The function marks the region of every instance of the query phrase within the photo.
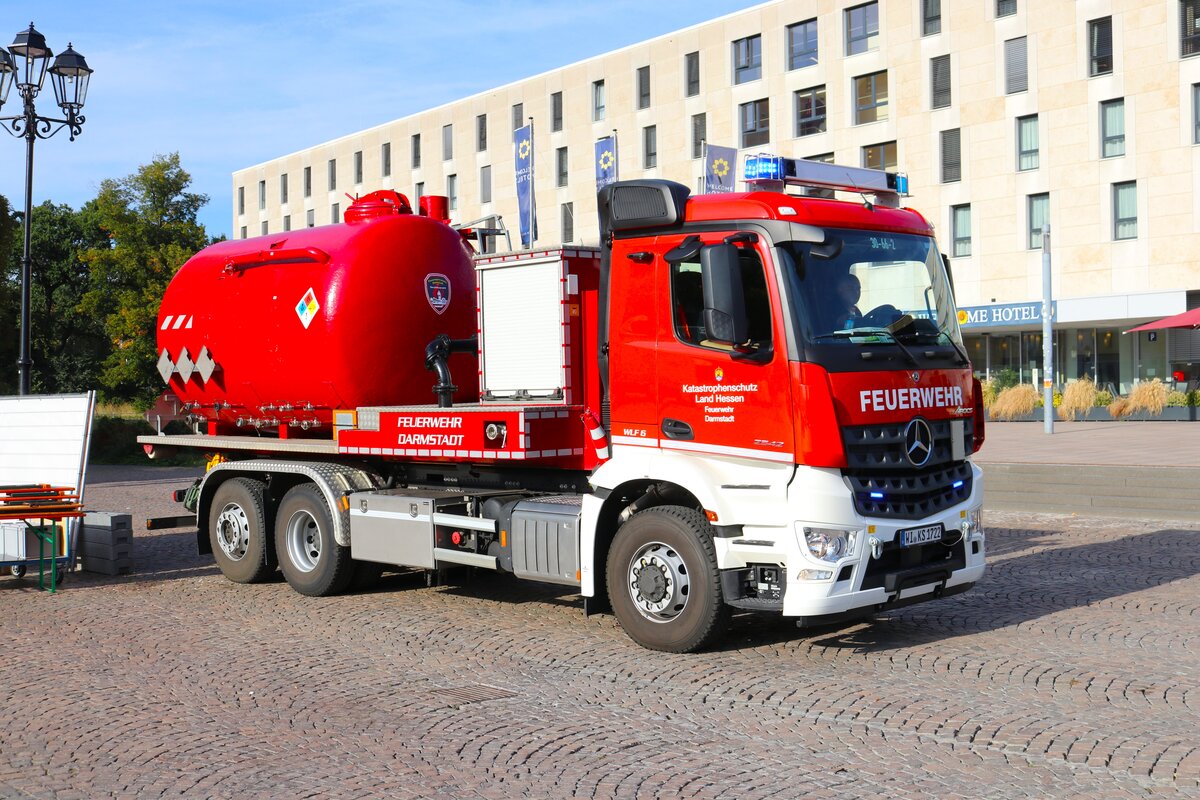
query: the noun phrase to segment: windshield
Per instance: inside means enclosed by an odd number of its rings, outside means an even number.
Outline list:
[[[880,343],[962,346],[949,279],[933,239],[925,236],[854,230],[829,230],[823,243],[789,242],[779,246],[780,259],[789,283],[797,330],[806,344],[830,344],[850,347]]]

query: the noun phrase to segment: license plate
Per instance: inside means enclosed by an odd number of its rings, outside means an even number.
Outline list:
[[[899,542],[901,547],[911,547],[933,542],[940,542],[944,534],[944,525],[938,524],[902,530],[898,531]]]

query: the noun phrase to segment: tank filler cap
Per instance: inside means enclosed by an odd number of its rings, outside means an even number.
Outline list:
[[[343,215],[344,222],[351,224],[366,222],[376,218],[407,214],[412,214],[412,208],[406,196],[393,190],[379,190],[358,198],[354,198],[350,206]]]

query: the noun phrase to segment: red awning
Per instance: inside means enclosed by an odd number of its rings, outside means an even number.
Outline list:
[[[1127,330],[1125,333],[1174,328],[1200,328],[1200,307],[1183,313],[1171,316]]]

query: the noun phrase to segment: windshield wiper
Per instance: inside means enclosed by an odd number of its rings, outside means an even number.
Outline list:
[[[914,366],[919,366],[919,361],[910,349],[906,346],[890,331],[884,327],[869,327],[835,331],[823,334],[817,335],[815,339],[843,339],[860,338],[865,339],[860,344],[895,344]]]

